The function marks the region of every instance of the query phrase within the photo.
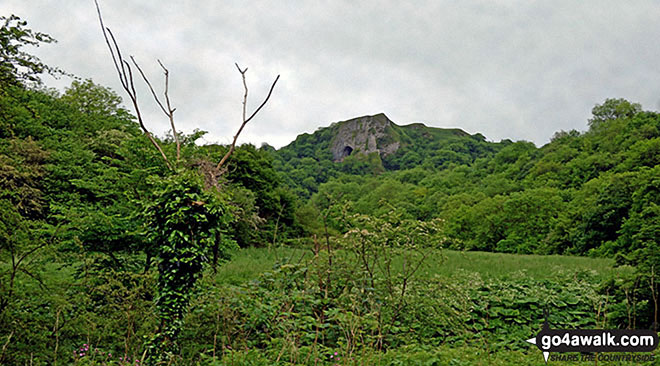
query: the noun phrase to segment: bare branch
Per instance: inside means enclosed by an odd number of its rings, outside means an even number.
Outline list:
[[[123,88],[129,96],[134,107],[139,124],[143,132],[148,138],[152,144],[159,152],[168,168],[173,171],[173,168],[164,152],[153,136],[145,126],[139,106],[136,93],[132,71],[129,63],[121,56],[121,51],[115,38],[110,29],[104,26],[99,4],[97,0],[95,2],[100,24],[103,34],[121,83]],[[112,39],[112,45],[110,41]]]
[[[39,284],[40,289],[45,290],[43,289],[48,289],[48,288],[41,278],[37,277],[39,276],[32,273],[25,268],[21,267],[19,270],[33,279]]]
[[[121,52],[114,36],[114,35],[110,29],[106,27],[105,29],[110,36],[112,40],[118,61],[112,60],[119,63],[120,70],[118,70],[121,82],[124,88],[128,88],[128,82],[126,78],[126,71],[124,67],[124,61],[122,55],[121,57]],[[110,50],[112,55],[113,52],[112,47]],[[114,59],[114,54],[113,57]]]
[[[143,79],[148,86],[151,92],[154,99],[159,106],[163,112],[169,119],[172,130],[176,144],[177,152],[177,160],[181,159],[180,158],[180,142],[178,134],[175,127],[174,118],[174,113],[177,108],[172,108],[170,103],[168,91],[169,91],[169,72],[167,68],[158,60],[159,65],[163,68],[165,76],[165,87],[164,94],[167,108],[163,105],[161,101],[158,97],[152,85],[147,77],[138,64],[133,56],[131,56],[131,59],[136,68],[137,68]]]
[[[160,60],[157,60],[159,64],[163,69],[165,74],[165,87],[164,94],[166,101],[168,115],[173,133],[175,139],[177,150],[177,160],[181,159],[180,158],[180,142],[178,134],[175,127],[173,114],[177,108],[172,108],[170,103],[168,91],[169,89],[169,72],[167,68],[162,64]]]
[[[277,75],[277,76],[272,85],[267,96],[260,106],[253,112],[251,116],[247,118],[244,123],[247,123],[254,118],[259,111],[263,108],[269,99],[275,86],[275,85],[279,79],[280,75]]]
[[[268,101],[280,76],[278,74],[271,86],[267,96],[258,108],[247,118],[246,117],[247,100],[248,90],[245,75],[247,68],[241,69],[238,64],[235,64],[242,77],[244,88],[242,123],[239,129],[234,137],[229,149],[227,152],[218,164],[216,168],[219,170],[223,165],[229,158],[235,149],[235,146],[238,138],[245,126],[251,119],[255,117],[257,113],[261,110]]]
[[[135,89],[133,76],[132,74],[132,70],[128,62],[122,59],[122,65],[125,65],[127,70],[128,70],[128,74],[126,74],[126,72],[124,69],[124,75],[127,75],[129,76],[127,77],[130,83],[130,91],[132,98],[135,102],[137,105],[137,94]]]
[[[94,0],[97,10],[100,25],[117,73],[122,86],[130,98],[135,110],[139,125],[144,133],[153,145],[160,153],[165,163],[170,170],[174,170],[163,150],[150,132],[149,132],[144,123],[138,102],[137,93],[135,89],[133,75],[131,66],[123,57],[119,46],[113,34],[110,29],[104,26],[99,4],[98,0]],[[234,152],[238,138],[247,123],[254,118],[270,99],[275,86],[279,79],[280,75],[275,78],[266,97],[256,110],[248,117],[247,114],[247,105],[248,89],[245,75],[248,69],[241,69],[239,65],[235,64],[242,77],[244,92],[242,114],[242,124],[235,135],[228,151],[217,165],[216,170],[220,172],[226,171],[222,167]],[[131,61],[138,71],[149,88],[156,102],[164,113],[168,116],[176,144],[177,155],[176,156],[177,162],[180,158],[180,139],[174,123],[174,113],[176,109],[172,108],[169,96],[169,71],[159,59],[158,62],[165,74],[165,87],[164,91],[165,105],[158,97],[151,83],[136,61],[134,57],[130,56]]]
[[[241,70],[239,66],[236,62],[235,64],[239,72],[241,73],[244,90],[243,106],[242,111],[242,119],[243,123],[246,123],[246,113],[247,105],[248,89],[246,81],[245,73],[247,72],[247,67],[243,70]]]
[[[7,348],[10,343],[11,339],[12,338],[14,334],[14,330],[12,330],[5,343],[0,353],[0,361],[4,360],[4,355]]]
[[[167,115],[168,113],[155,92],[149,80],[144,73],[138,64],[133,56],[130,57],[133,63],[141,75],[143,79],[149,88],[155,100],[163,112]]]
[[[123,79],[122,78],[122,73],[118,64],[117,59],[114,52],[109,40],[106,30],[105,26],[104,26],[99,6],[97,0],[95,0],[98,15],[100,24],[103,34],[105,40],[109,50],[110,50],[111,56],[117,72],[122,86],[126,87]],[[116,42],[114,42],[115,46],[116,46]],[[114,36],[112,40],[114,41]],[[108,31],[109,33],[109,28]]]

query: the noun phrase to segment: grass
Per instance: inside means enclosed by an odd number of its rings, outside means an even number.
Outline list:
[[[546,279],[554,277],[560,273],[571,273],[591,271],[601,278],[607,277],[615,271],[613,259],[553,255],[526,255],[484,252],[470,252],[442,250],[443,261],[439,256],[429,257],[427,274],[431,275],[436,274],[450,276],[455,272],[461,270],[478,273],[485,278],[504,278],[522,272],[533,279]]]
[[[91,257],[86,261],[64,266],[55,260],[43,260],[40,266],[35,265],[45,282],[45,287],[25,273],[19,273],[14,293],[17,299],[38,299],[33,302],[21,300],[16,306],[24,307],[23,303],[30,305],[22,310],[25,324],[43,324],[42,328],[34,328],[30,331],[35,341],[46,344],[54,326],[66,316],[67,326],[59,333],[60,339],[58,345],[62,349],[69,349],[88,341],[85,335],[96,332],[106,339],[121,339],[122,321],[122,317],[137,315],[138,319],[150,319],[145,311],[152,309],[147,302],[131,312],[122,312],[129,308],[122,298],[115,298],[115,291],[123,289],[121,279],[107,283],[96,283],[97,288],[96,295],[102,294],[114,304],[103,309],[117,309],[108,316],[88,306],[97,300],[83,296],[70,295],[69,291],[86,290],[87,285],[70,286],[74,283],[86,283],[86,278],[78,278],[77,268],[86,263],[91,266]],[[535,279],[556,280],[560,277],[565,279],[567,274],[587,271],[594,272],[597,281],[623,269],[613,269],[612,259],[562,256],[518,255],[497,253],[439,250],[431,253],[418,276],[440,276],[452,281],[458,272],[475,273],[484,278],[506,278],[510,276],[519,277],[521,272]],[[339,365],[418,365],[422,366],[443,365],[490,365],[495,366],[514,365],[543,365],[541,352],[532,347],[524,351],[503,351],[482,347],[476,342],[471,344],[450,343],[433,346],[416,345],[390,349],[386,352],[367,351],[354,357],[355,362],[347,362]],[[273,248],[248,248],[237,250],[230,261],[218,267],[218,274],[215,278],[207,276],[208,281],[214,280],[220,285],[239,285],[258,278],[261,274],[274,268],[278,263],[306,261],[311,259],[313,254],[310,248],[277,247]],[[266,353],[264,349],[236,350],[235,365],[274,365],[273,360],[279,356],[280,348],[275,346]],[[130,259],[131,266],[141,272],[144,257],[119,258]],[[562,362],[554,363],[565,365],[588,365],[594,362]],[[0,273],[6,273],[10,268],[10,263],[0,263]],[[602,362],[611,365],[635,364],[644,365],[649,363],[630,363]],[[394,263],[399,267],[402,262],[400,257],[394,257]],[[119,350],[116,340],[107,347]],[[325,358],[319,365],[332,365]],[[140,339],[134,338],[133,343],[139,345]],[[3,344],[8,341],[5,334]],[[280,365],[289,364],[283,360]],[[78,298],[84,302],[76,303]],[[46,304],[45,310],[41,309]]]
[[[468,252],[445,250],[438,250],[431,253],[419,273],[422,278],[436,276],[440,276],[451,280],[455,278],[457,273],[477,274],[485,279],[497,279],[518,278],[522,275],[538,280],[563,281],[577,273],[590,272],[594,277],[595,284],[627,268],[613,268],[614,263],[613,259],[549,255],[525,255],[483,252]],[[422,345],[403,346],[382,352],[366,350],[362,353],[347,357],[339,365],[412,365],[428,366],[439,365],[465,366],[470,365],[496,366],[513,365],[544,365],[542,353],[534,347],[521,351],[506,350],[497,347],[479,347],[480,342],[469,343],[449,343],[436,346]],[[280,247],[278,248],[247,248],[236,251],[231,261],[220,267],[216,279],[219,284],[230,284],[237,285],[258,278],[261,273],[271,270],[277,263],[305,261],[311,259],[313,254],[310,249]],[[232,358],[236,365],[272,365],[275,355],[238,351]],[[607,365],[650,365],[654,362],[642,362],[638,363],[607,361]],[[555,361],[564,365],[592,365],[593,361]],[[392,263],[401,268],[401,257],[395,257]],[[322,360],[322,364],[334,364],[327,360]],[[336,251],[334,255],[341,255],[340,251]],[[538,330],[534,328],[530,335]]]
[[[521,273],[535,279],[550,279],[560,274],[568,274],[582,272],[593,272],[597,278],[605,278],[620,270],[613,268],[613,260],[604,258],[595,258],[551,255],[547,256],[539,255],[525,255],[483,252],[467,252],[447,250],[433,252],[427,259],[426,264],[420,270],[420,276],[432,276],[437,275],[449,277],[458,272],[478,273],[482,278],[504,278]],[[221,266],[218,270],[217,282],[236,285],[255,279],[262,273],[272,269],[276,263],[287,262],[295,262],[311,258],[313,252],[308,249],[281,247],[277,248],[249,248],[241,249],[235,252],[231,261]]]
[[[234,252],[230,261],[219,266],[216,279],[219,283],[223,283],[235,285],[241,284],[257,278],[260,274],[270,270],[278,263],[296,261],[300,260],[300,258],[311,257],[312,251],[308,250],[281,247],[272,249],[248,247]]]

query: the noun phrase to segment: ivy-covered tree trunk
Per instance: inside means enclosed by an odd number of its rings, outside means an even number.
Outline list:
[[[167,362],[179,352],[177,338],[182,328],[185,315],[197,281],[202,275],[208,252],[218,237],[222,241],[219,246],[221,253],[226,253],[235,243],[224,238],[222,233],[233,218],[218,191],[205,190],[200,177],[191,172],[174,174],[160,181],[154,198],[147,204],[144,212],[151,243],[156,245],[153,251],[157,254],[158,266],[158,290],[156,306],[160,320],[159,329],[147,346],[147,360],[149,365],[156,365]]]

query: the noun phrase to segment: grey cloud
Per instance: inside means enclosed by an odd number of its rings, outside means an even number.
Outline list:
[[[156,59],[161,59],[171,71],[172,95],[183,131],[199,128],[210,131],[207,140],[228,143],[240,119],[242,86],[233,62],[249,67],[248,79],[253,107],[262,99],[276,74],[283,74],[270,104],[245,132],[241,142],[269,143],[279,148],[303,132],[313,132],[317,127],[359,115],[385,112],[398,123],[422,121],[437,127],[460,127],[472,133],[480,132],[493,141],[505,138],[530,140],[541,146],[559,129],[585,129],[591,107],[609,97],[622,97],[641,103],[647,108],[657,108],[660,85],[660,46],[654,40],[660,37],[660,4],[651,0],[631,3],[610,0],[588,1],[423,1],[411,2],[389,1],[253,1],[176,1],[101,1],[106,24],[113,29],[126,54],[134,54],[157,85],[162,81]],[[51,2],[6,0],[0,6],[0,14],[16,13],[28,21],[32,28],[51,34],[61,42],[35,50],[47,62],[121,92],[100,34],[92,1],[60,1],[55,8]],[[150,125],[159,134],[168,128],[143,87],[141,95]],[[68,81],[51,83],[62,88]]]

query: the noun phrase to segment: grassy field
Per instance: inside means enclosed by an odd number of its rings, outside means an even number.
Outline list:
[[[462,270],[479,273],[482,277],[498,277],[502,278],[519,272],[523,272],[530,277],[537,279],[551,278],[560,273],[571,273],[585,271],[592,271],[600,277],[608,276],[614,271],[612,259],[564,256],[556,255],[545,256],[539,255],[524,255],[483,252],[468,252],[444,250],[440,254],[445,257],[443,261],[437,260],[435,256],[429,259],[431,269],[428,274],[437,274],[449,275],[458,270]]]
[[[504,280],[526,277],[536,280],[559,281],[587,271],[596,282],[627,269],[613,267],[614,262],[610,259],[562,256],[521,255],[497,253],[438,250],[431,253],[418,274],[421,278],[439,276],[451,280],[460,274],[478,274],[481,278]],[[515,350],[501,349],[495,352],[489,352],[486,348],[470,345],[449,343],[436,346],[407,346],[381,353],[380,352],[355,355],[352,362],[337,363],[343,365],[531,365],[544,365],[542,353],[531,346],[526,350]],[[283,263],[296,263],[312,260],[313,252],[309,249],[279,247],[280,248],[248,248],[235,251],[232,260],[219,267],[216,279],[218,284],[239,285],[258,278],[260,274],[268,271]],[[266,365],[270,362],[268,356],[243,352],[238,352],[233,357],[236,364]],[[595,362],[570,362],[561,361],[566,365],[591,365]],[[609,365],[627,365],[633,363],[609,361],[605,363]],[[638,365],[647,365],[655,363],[634,363]],[[393,262],[400,261],[396,257]]]
[[[548,256],[536,255],[525,255],[483,252],[469,252],[446,250],[438,250],[431,253],[427,258],[424,265],[420,269],[419,275],[426,277],[437,275],[449,277],[458,272],[478,273],[482,278],[505,278],[509,276],[528,276],[535,279],[549,279],[555,277],[559,274],[568,274],[582,272],[591,272],[599,278],[607,277],[615,271],[626,270],[613,268],[613,259],[552,255]],[[262,273],[271,269],[278,263],[303,261],[311,258],[313,254],[310,249],[278,248],[247,248],[239,250],[233,253],[232,260],[219,267],[217,281],[221,283],[240,284],[256,278]]]
[[[517,284],[522,276],[536,280],[548,280],[554,283],[561,283],[575,274],[590,272],[595,287],[599,281],[627,269],[613,268],[613,261],[609,259],[561,256],[522,255],[480,252],[466,252],[446,250],[437,250],[430,253],[417,275],[421,278],[440,277],[441,283],[450,283],[474,276],[494,280],[500,285],[508,283]],[[420,344],[406,345],[381,352],[364,349],[336,364],[341,366],[356,365],[456,365],[542,365],[543,361],[541,352],[530,346],[519,349],[509,349],[498,346],[494,337],[487,346],[480,346],[479,332],[474,332],[474,341],[447,341],[436,345]],[[231,260],[218,267],[218,272],[214,279],[207,273],[207,281],[214,281],[222,291],[217,293],[227,295],[226,300],[231,302],[233,295],[248,296],[243,285],[284,263],[304,263],[312,260],[314,254],[310,249],[279,247],[275,248],[246,248],[235,251]],[[67,310],[73,306],[67,301],[67,283],[75,282],[76,268],[85,266],[62,266],[56,263],[50,263],[44,266],[44,276],[48,290],[45,294],[37,282],[22,278],[20,289],[23,295],[29,298],[45,297],[54,308]],[[285,342],[269,349],[253,348],[222,353],[225,357],[213,365],[256,365],[271,366],[282,352]],[[209,321],[225,313],[215,310],[219,300],[211,297],[209,302],[195,308],[189,320],[196,338],[212,342],[200,335],[209,334]],[[239,325],[257,316],[271,306],[270,302],[275,301],[277,309],[289,294],[285,291],[279,299],[276,292],[260,292],[270,295],[259,307],[254,305],[261,300],[257,297],[248,299],[240,305],[250,309],[244,318],[238,317],[234,319]],[[93,312],[68,321],[71,325],[71,331],[89,332],[88,327],[110,326],[94,308]],[[500,287],[494,287],[500,294],[471,300],[489,302],[492,307],[505,307],[506,303],[498,302],[496,297],[507,292]],[[510,337],[524,342],[525,336],[536,331],[537,326],[522,335],[513,333]],[[83,333],[70,336],[81,344],[89,341]],[[602,362],[608,365],[647,365],[651,363]],[[554,362],[563,365],[590,365],[594,362]],[[51,329],[58,320],[48,317],[44,323]],[[118,307],[122,312],[114,313],[118,320],[127,313],[125,308]],[[105,288],[109,291],[119,286],[119,282],[111,282]],[[205,311],[215,315],[205,318],[194,318]],[[318,365],[333,365],[329,359],[323,359]],[[142,317],[147,307],[134,313]],[[199,346],[192,343],[184,345],[189,349]],[[402,259],[396,256],[392,262],[400,264]],[[200,345],[201,349],[213,348],[210,344]],[[466,320],[464,325],[471,326],[475,320]],[[569,311],[563,308],[555,314],[563,314]],[[530,288],[530,297],[539,289]],[[284,358],[279,364],[292,364]],[[337,250],[332,255],[342,255],[342,251]],[[469,317],[471,313],[455,315]],[[302,307],[296,311],[305,312],[306,308]],[[124,302],[119,302],[111,306],[120,306]],[[508,324],[506,329],[517,329]],[[281,343],[286,338],[276,338]],[[282,322],[288,318],[277,318]],[[92,340],[97,344],[104,341]],[[465,283],[466,288],[472,285]]]

